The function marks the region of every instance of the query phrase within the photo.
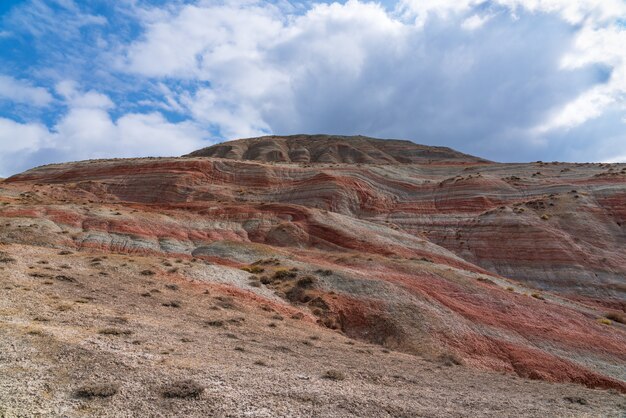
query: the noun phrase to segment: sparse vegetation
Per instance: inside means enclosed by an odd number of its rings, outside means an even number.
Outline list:
[[[462,359],[455,354],[451,353],[443,353],[438,358],[439,362],[445,366],[449,366],[448,367],[463,364]]]
[[[257,274],[262,273],[266,270],[264,268],[254,265],[250,266],[242,267],[241,270],[248,272],[252,274]]]
[[[193,380],[182,380],[164,385],[161,390],[162,396],[166,398],[179,398],[183,399],[188,398],[198,398],[204,391],[204,387],[195,381]]]
[[[157,274],[153,271],[148,269],[144,270],[143,269],[140,273],[141,275],[148,276],[154,275]]]
[[[282,280],[291,279],[297,277],[297,272],[284,269],[280,269],[275,272],[272,277],[275,280]]]
[[[75,390],[75,396],[79,398],[103,398],[110,397],[116,394],[119,390],[119,386],[115,384],[109,383],[90,383],[82,386]]]
[[[162,303],[162,306],[176,308],[180,308],[182,305],[183,304],[179,301],[173,300],[174,301],[170,301]]]
[[[14,258],[10,257],[7,253],[3,252],[0,252],[0,263],[11,263],[16,261]]]
[[[127,335],[131,335],[133,331],[129,330],[124,330],[117,328],[111,327],[107,327],[109,328],[104,328],[99,330],[98,333],[102,335],[119,336]]]
[[[329,370],[325,372],[322,376],[323,378],[335,381],[340,381],[345,380],[345,376],[341,371],[332,369],[334,370]]]
[[[603,325],[611,325],[612,323],[613,322],[609,319],[605,318],[599,318],[598,317],[597,322]]]
[[[622,324],[626,324],[626,316],[623,314],[615,312],[610,312],[612,313],[606,313],[605,318],[611,321],[617,322]]]

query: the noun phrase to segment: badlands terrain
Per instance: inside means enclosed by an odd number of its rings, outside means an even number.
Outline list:
[[[496,163],[440,147],[424,146],[405,141],[319,135],[244,139],[220,144],[181,157],[96,160],[39,167],[0,181],[0,417],[63,416],[407,416],[607,416],[622,417],[626,409],[626,164]]]

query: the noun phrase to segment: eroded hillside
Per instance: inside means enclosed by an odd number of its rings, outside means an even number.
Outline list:
[[[300,360],[321,355],[334,365],[347,364],[348,382],[375,373],[374,386],[390,378],[383,373],[389,361],[401,368],[412,362],[462,364],[441,370],[448,374],[490,380],[493,370],[531,379],[626,391],[626,329],[622,323],[626,302],[626,166],[618,165],[544,163],[496,164],[450,150],[360,138],[314,137],[309,148],[306,136],[241,140],[200,151],[194,157],[92,161],[39,167],[0,182],[0,238],[7,261],[1,264],[8,287],[2,319],[6,335],[24,335],[23,342],[32,351],[37,339],[27,331],[33,326],[62,346],[71,343],[96,355],[164,361],[169,374],[181,367],[199,368],[193,357],[219,341],[201,321],[220,321],[228,327],[252,327],[236,355],[250,360],[245,351],[257,344],[267,348],[267,327]],[[97,328],[107,326],[105,317],[118,315],[131,322],[116,325],[154,343],[132,345],[131,333],[118,339],[98,334]],[[159,337],[173,346],[185,365],[173,361],[178,357],[156,353]],[[365,351],[349,361],[334,352],[352,344]],[[387,414],[394,416],[418,410],[416,404],[392,404]],[[155,329],[189,332],[183,345]],[[323,336],[319,349],[303,343],[308,332]],[[358,393],[354,415],[372,414]],[[276,359],[294,380],[294,360]],[[34,316],[46,311],[46,320],[33,325]],[[163,291],[171,283],[185,292]],[[148,367],[139,360],[138,371]],[[68,305],[67,314],[57,306]]]

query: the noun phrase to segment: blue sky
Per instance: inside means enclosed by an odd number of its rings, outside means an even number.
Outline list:
[[[266,134],[319,133],[354,134],[410,139],[419,143],[448,146],[497,161],[626,161],[626,11],[626,2],[619,0],[424,0],[319,2],[278,0],[272,1],[25,0],[0,2],[0,176],[7,176],[40,164],[91,158],[178,155],[224,140]]]

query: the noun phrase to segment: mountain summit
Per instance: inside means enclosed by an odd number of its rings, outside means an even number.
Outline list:
[[[379,139],[363,136],[315,135],[307,135],[301,134],[288,136],[267,136],[235,140],[218,144],[190,153],[186,157],[213,157],[240,160],[250,160],[262,162],[323,163],[403,164],[442,162],[475,163],[487,161],[480,158],[465,154],[446,147],[438,147],[421,145],[405,140]]]

